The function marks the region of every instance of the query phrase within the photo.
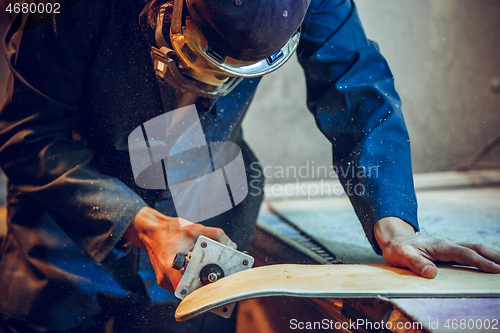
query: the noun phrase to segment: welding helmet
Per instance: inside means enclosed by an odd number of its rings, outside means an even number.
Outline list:
[[[298,45],[300,33],[299,28],[309,4],[309,0],[174,0],[173,10],[170,21],[167,21],[163,11],[158,15],[155,36],[158,48],[152,47],[152,56],[157,76],[179,90],[210,98],[227,95],[244,78],[258,77],[269,73],[281,67],[292,55]]]

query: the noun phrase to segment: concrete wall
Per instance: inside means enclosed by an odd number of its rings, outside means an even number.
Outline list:
[[[357,0],[356,3],[368,37],[378,42],[382,53],[387,59],[395,77],[397,89],[403,101],[403,110],[412,142],[413,169],[417,173],[449,170],[458,164],[463,163],[480,148],[500,134],[500,94],[490,90],[490,82],[493,77],[500,77],[500,0],[383,0]],[[305,83],[301,68],[295,59],[283,68],[263,79],[255,99],[243,124],[245,136],[264,166],[331,166],[331,153],[329,143],[316,128],[313,117],[307,110],[305,103]],[[500,162],[500,149],[497,148],[483,160],[491,162]],[[291,174],[288,178],[269,178],[267,183],[290,181],[296,181]]]

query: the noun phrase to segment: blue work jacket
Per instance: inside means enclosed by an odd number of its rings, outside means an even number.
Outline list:
[[[0,312],[35,325],[62,330],[70,329],[103,309],[102,296],[135,299],[144,302],[163,302],[172,298],[171,294],[159,287],[148,259],[140,249],[122,248],[123,234],[140,209],[148,205],[167,215],[174,216],[175,210],[168,191],[144,190],[135,185],[129,159],[127,140],[129,134],[144,122],[173,109],[175,90],[171,87],[160,87],[155,75],[150,54],[151,46],[155,46],[154,33],[141,14],[144,4],[137,1],[124,5],[122,0],[80,0],[66,13],[54,20],[18,32],[19,21],[15,22],[7,33],[4,47],[11,71],[6,100],[0,114],[0,166],[8,178],[8,232],[2,243],[0,257]],[[418,229],[410,156],[410,144],[392,74],[377,45],[366,38],[353,2],[348,0],[312,0],[303,24],[297,55],[305,74],[307,86],[307,105],[319,129],[332,144],[333,162],[371,244],[380,253],[373,235],[373,227],[377,220],[389,216],[400,217]],[[259,82],[258,78],[243,80],[231,94],[214,100],[199,98],[196,104],[207,141],[236,142],[242,149],[247,166],[256,160],[242,139],[241,122]],[[260,200],[242,206],[221,225],[236,242],[248,247],[254,222],[248,221],[246,227],[233,221],[255,220]],[[358,196],[353,189],[359,183],[365,190]],[[360,171],[374,170],[378,172],[368,177]]]

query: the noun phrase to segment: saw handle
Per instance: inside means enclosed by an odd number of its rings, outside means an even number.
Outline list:
[[[186,256],[184,253],[178,252],[175,257],[172,264],[172,268],[177,269],[175,270],[180,270],[185,266],[186,262]]]

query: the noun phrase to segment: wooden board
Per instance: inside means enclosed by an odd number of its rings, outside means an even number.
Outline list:
[[[7,229],[6,220],[7,212],[6,207],[0,207],[0,239],[5,236],[6,232],[7,234]]]
[[[433,279],[426,279],[415,275],[411,271],[392,267],[386,264],[354,265],[301,265],[286,264],[259,267],[236,273],[226,277],[212,284],[199,288],[186,297],[177,308],[175,316],[178,321],[185,321],[218,307],[238,301],[251,298],[272,296],[317,297],[330,297],[353,298],[382,296],[389,297],[500,297],[500,274],[487,274],[471,268],[455,266],[439,266],[438,275]]]

